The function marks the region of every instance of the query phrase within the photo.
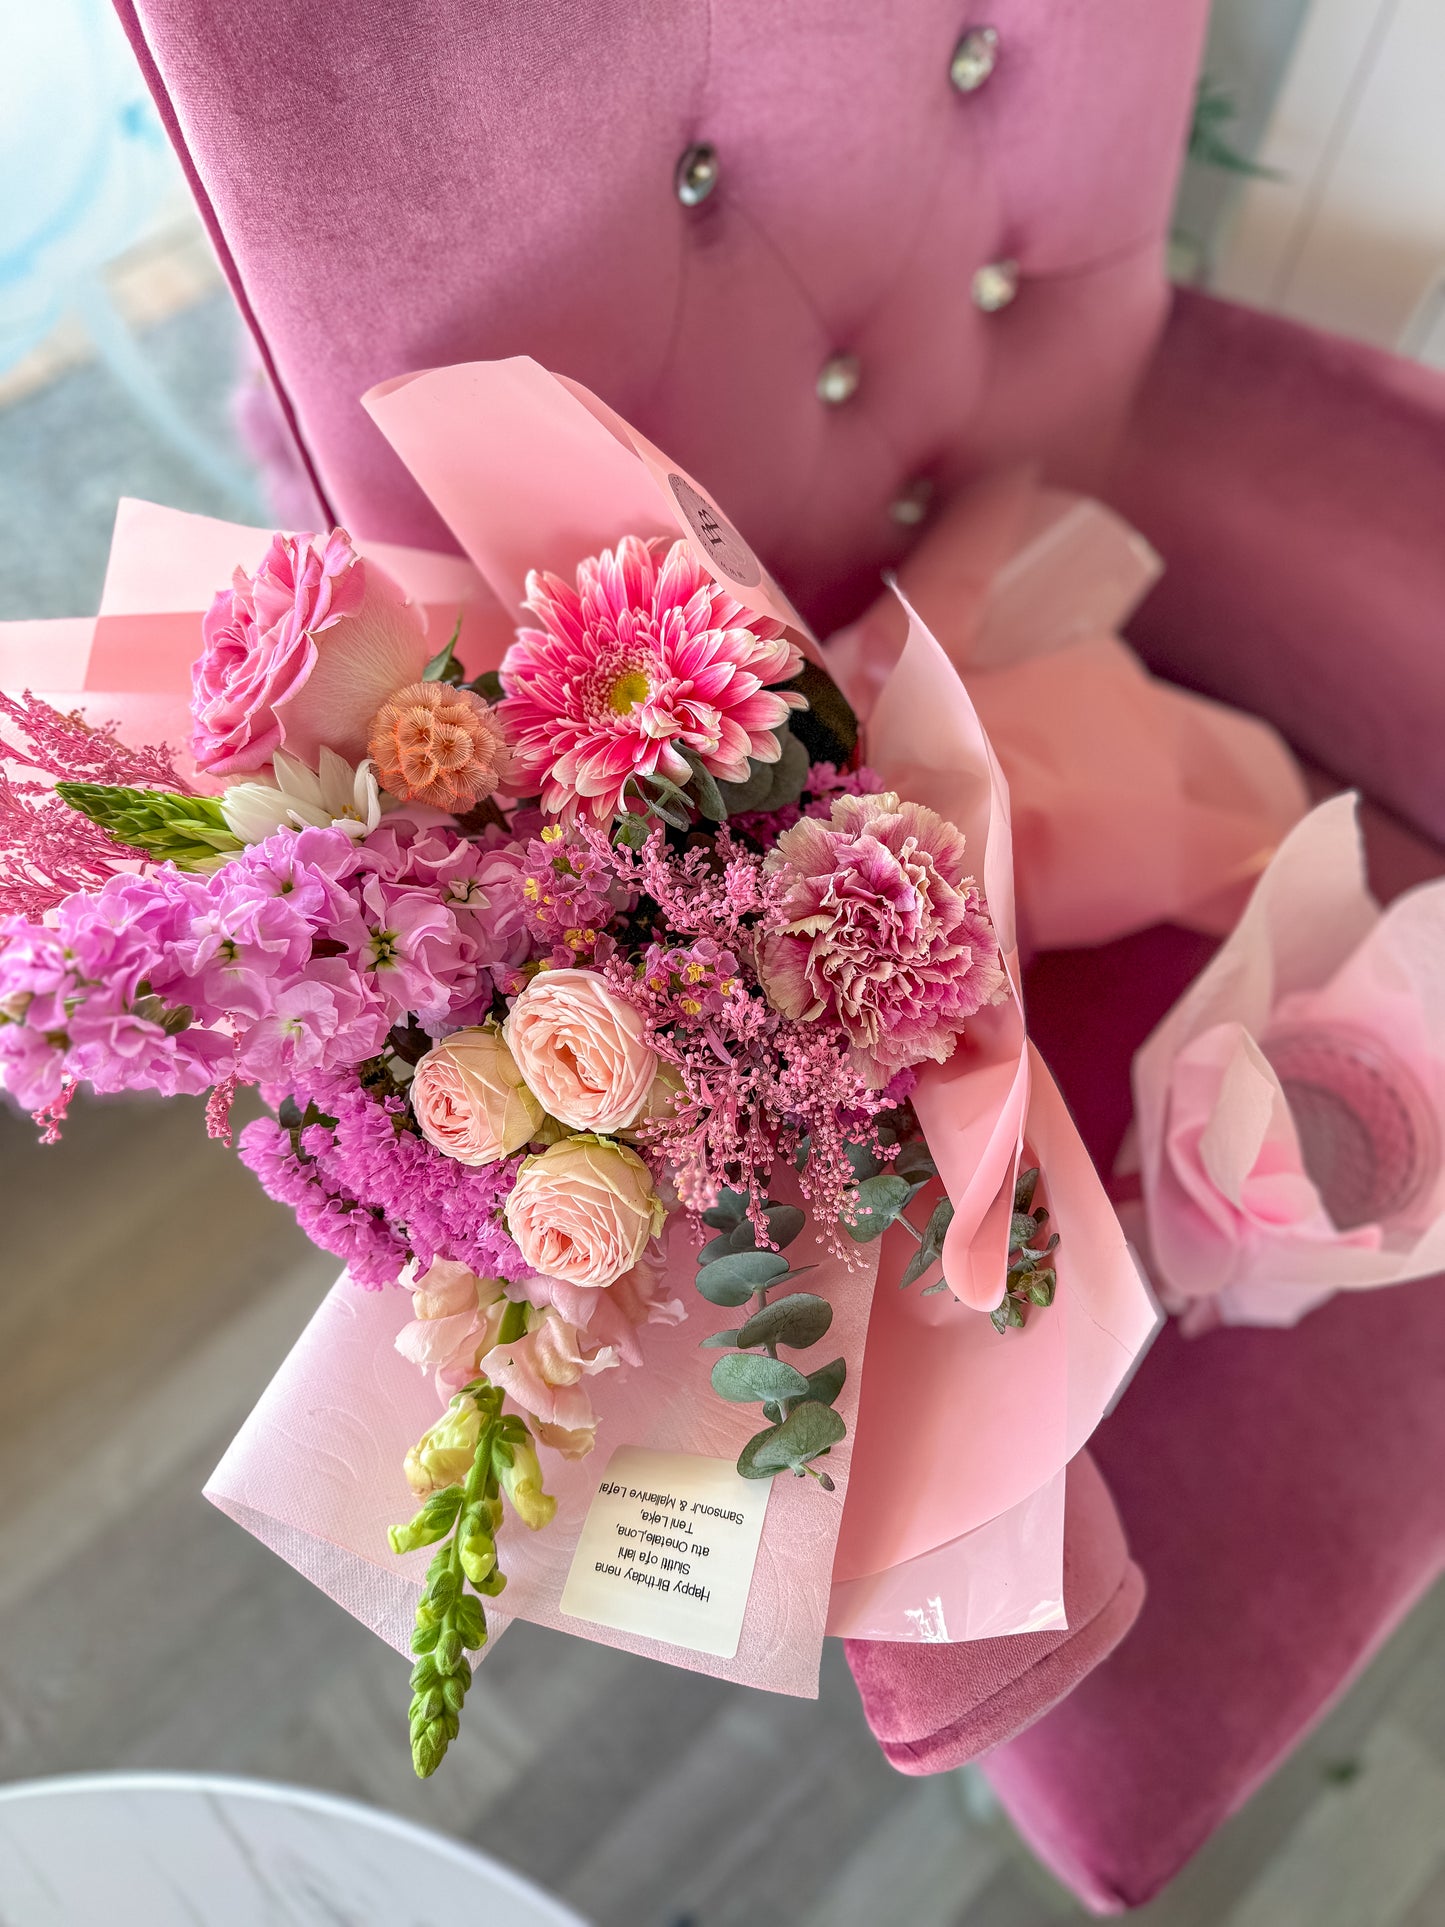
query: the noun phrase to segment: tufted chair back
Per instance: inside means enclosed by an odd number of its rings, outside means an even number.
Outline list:
[[[349,0],[304,9],[293,0],[119,0],[326,507],[360,534],[440,548],[452,541],[357,402],[375,381],[417,367],[525,352],[591,387],[705,481],[810,617],[825,628],[857,608],[906,545],[928,496],[1006,458],[1039,457],[1058,478],[1088,480],[1122,419],[1166,314],[1163,247],[1204,19],[1206,0],[916,0],[893,8],[868,0],[497,0],[416,0],[402,8]]]

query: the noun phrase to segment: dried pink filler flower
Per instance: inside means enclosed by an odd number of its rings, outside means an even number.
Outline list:
[[[763,867],[773,887],[759,972],[770,1001],[787,1016],[804,1022],[826,1017],[844,1030],[871,1082],[882,1085],[896,1069],[925,1060],[946,1061],[967,1018],[1008,994],[999,945],[981,895],[966,872],[964,836],[956,827],[927,808],[886,793],[836,798],[827,824],[807,817],[783,834]]]
[[[617,547],[579,564],[575,588],[549,572],[529,574],[527,606],[543,626],[521,630],[503,662],[501,712],[525,773],[541,784],[544,809],[570,819],[580,808],[605,824],[621,809],[627,784],[657,774],[683,786],[692,774],[682,751],[691,751],[718,780],[743,781],[750,761],[775,762],[780,752],[774,731],[805,699],[769,687],[790,680],[801,666],[801,654],[777,622],[760,618],[740,604],[708,574],[686,543],[624,537]]]

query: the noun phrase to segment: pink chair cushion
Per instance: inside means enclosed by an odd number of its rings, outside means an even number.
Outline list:
[[[1067,1476],[1064,1592],[1068,1631],[1034,1633],[944,1645],[847,1640],[845,1650],[872,1730],[889,1761],[902,1772],[918,1775],[952,1769],[1014,1735],[1062,1699],[1124,1636],[1137,1617],[1144,1595],[1143,1575],[1129,1557],[1117,1511],[1095,1464],[1086,1451],[1073,1460]]]
[[[1110,494],[1166,557],[1166,573],[1132,626],[1131,637],[1159,671],[1268,717],[1308,756],[1397,810],[1439,843],[1445,838],[1445,558],[1445,377],[1416,363],[1193,293],[1180,293],[1134,418]]]
[[[908,540],[888,505],[917,475],[946,487],[1002,459],[1039,454],[1060,474],[1086,475],[1122,417],[1167,311],[1161,256],[1206,8],[1204,0],[992,0],[983,14],[1001,33],[997,71],[975,94],[949,84],[950,55],[971,14],[961,0],[918,0],[902,9],[851,0],[780,7],[767,0],[676,6],[609,0],[560,12],[519,1],[426,0],[393,8],[352,0],[303,9],[292,0],[116,0],[328,506],[359,534],[443,548],[451,539],[357,403],[371,383],[412,368],[523,352],[586,383],[706,482],[811,617],[825,627],[857,611]],[[701,207],[682,207],[673,189],[677,159],[696,140],[717,147],[720,183]],[[1019,261],[1021,292],[1005,312],[981,313],[969,299],[974,271],[1002,257]],[[822,364],[842,352],[858,356],[862,380],[852,401],[830,408],[815,393]]]
[[[1234,1329],[1186,1341],[1171,1324],[1092,1444],[1150,1588],[1132,1635],[1047,1718],[991,1755],[985,1769],[1023,1835],[1064,1880],[1101,1912],[1144,1903],[1254,1790],[1363,1664],[1445,1563],[1445,1279],[1339,1297],[1288,1331]],[[1051,955],[1034,966],[1028,987],[1031,1026],[1102,1169],[1110,1168],[1129,1115],[1128,1072],[1133,1050],[1208,956],[1206,939],[1160,929],[1093,952]],[[1367,817],[1374,887],[1384,897],[1445,869],[1440,854],[1375,811]]]

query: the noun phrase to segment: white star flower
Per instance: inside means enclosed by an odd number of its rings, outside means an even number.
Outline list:
[[[222,814],[231,832],[247,844],[258,843],[282,828],[338,827],[358,842],[378,826],[382,811],[381,793],[369,758],[354,768],[331,749],[320,749],[320,774],[279,750],[272,759],[275,782],[249,781],[231,785],[219,798]]]

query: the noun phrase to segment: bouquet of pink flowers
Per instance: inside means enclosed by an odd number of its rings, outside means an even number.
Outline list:
[[[0,1080],[53,1138],[75,1090],[206,1093],[209,1131],[229,1143],[234,1093],[258,1086],[270,1114],[239,1131],[241,1159],[347,1272],[346,1305],[367,1291],[398,1305],[354,1341],[431,1379],[441,1414],[410,1438],[392,1486],[365,1475],[367,1516],[410,1486],[421,1507],[383,1546],[362,1543],[351,1500],[263,1505],[222,1480],[221,1501],[386,1572],[388,1637],[403,1597],[412,1622],[412,1754],[425,1775],[446,1752],[507,1566],[534,1616],[589,1622],[644,1650],[701,1653],[792,1691],[806,1666],[770,1675],[781,1636],[751,1583],[770,1479],[789,1471],[834,1511],[826,1529],[794,1527],[807,1651],[822,1637],[879,1251],[914,1310],[875,1319],[871,1454],[835,1578],[855,1584],[956,1544],[1058,1481],[1154,1324],[1121,1233],[1024,1031],[1019,1005],[1006,808],[997,771],[957,675],[916,618],[861,745],[858,720],[805,628],[704,493],[581,391],[514,364],[443,372],[378,393],[372,405],[437,498],[495,595],[462,563],[358,550],[345,533],[267,538],[195,619],[113,608],[86,639],[87,716],[33,692],[0,700]],[[483,387],[497,442],[521,420],[539,445],[561,398],[594,439],[575,463],[574,521],[609,537],[570,557],[541,504],[556,467],[513,465],[505,492],[436,455],[464,443],[447,377]],[[599,1381],[626,1368],[646,1382],[629,1446],[724,1447],[696,1489],[685,1469],[582,1475],[599,1433]],[[922,1348],[934,1376],[913,1503],[899,1508],[889,1466]],[[175,716],[180,667],[190,667],[184,752],[134,741],[137,712]],[[569,1569],[512,1557],[505,1517],[561,1538]],[[697,1537],[714,1521],[755,1532],[738,1581]],[[676,1348],[683,1277],[728,1319]],[[1072,1255],[1081,1317],[1030,1345]],[[1022,1348],[1007,1368],[981,1360],[976,1312]],[[389,1433],[374,1389],[348,1407],[360,1429]],[[123,727],[106,718],[105,663],[125,692]],[[1002,1446],[1031,1407],[1041,1419],[1028,1443]],[[979,1399],[962,1418],[936,1374]],[[787,1519],[770,1553],[787,1591]],[[355,1606],[356,1584],[306,1565]],[[110,597],[131,566],[119,532]],[[741,1585],[731,1625],[709,1619]],[[641,1509],[596,1525],[599,1504]]]

